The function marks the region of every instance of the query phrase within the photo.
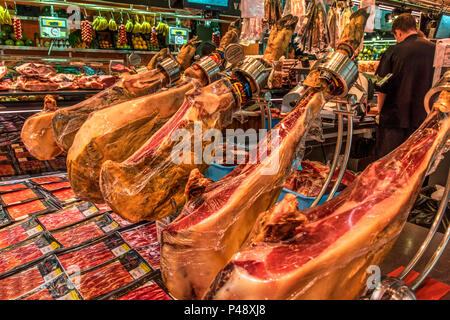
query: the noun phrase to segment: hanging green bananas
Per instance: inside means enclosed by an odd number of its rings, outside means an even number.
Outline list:
[[[126,32],[132,32],[134,27],[133,22],[129,19],[128,19],[126,24],[125,26]]]
[[[12,21],[9,11],[7,8],[2,8],[4,7],[0,6],[0,25],[4,24],[5,25],[11,25],[13,24]]]
[[[113,15],[109,21],[108,26],[108,27],[110,31],[117,31],[118,29],[116,22],[114,19]]]
[[[136,21],[133,28],[133,31],[132,31],[134,34],[141,33],[141,25],[137,16],[136,17]]]

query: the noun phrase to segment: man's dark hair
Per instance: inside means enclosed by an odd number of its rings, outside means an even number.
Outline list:
[[[403,13],[398,16],[394,21],[392,25],[391,31],[394,33],[397,30],[404,31],[402,32],[407,32],[412,30],[416,30],[416,21],[414,17],[411,14],[407,13]]]

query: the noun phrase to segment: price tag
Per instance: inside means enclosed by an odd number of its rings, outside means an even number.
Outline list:
[[[150,272],[150,268],[144,263],[141,263],[138,267],[130,271],[131,276],[136,280],[137,279],[143,276],[149,272]]]
[[[116,257],[117,257],[129,251],[130,249],[130,247],[126,244],[124,244],[120,246],[113,249],[112,252]]]
[[[96,207],[93,207],[89,208],[89,209],[82,212],[85,217],[88,217],[98,212],[99,211]]]
[[[47,245],[49,246],[46,246],[42,248],[40,248],[40,250],[44,255],[48,253],[53,251],[54,249],[51,245]]]
[[[23,152],[25,151],[21,148],[17,149],[15,149],[16,154],[18,152]]]
[[[43,277],[44,281],[47,282],[54,279],[55,278],[62,273],[62,270],[59,268],[54,271],[50,273]]]
[[[34,235],[43,231],[42,225],[41,227],[40,225],[36,227],[28,230],[26,232],[30,237]]]
[[[110,224],[102,228],[103,229],[105,233],[109,232],[115,229],[119,226],[117,222],[116,223],[115,221]]]
[[[23,162],[28,161],[27,158],[18,158],[19,163],[20,162]]]
[[[57,300],[80,300],[80,299],[78,295],[75,290],[72,290],[72,291],[65,295],[56,299]]]

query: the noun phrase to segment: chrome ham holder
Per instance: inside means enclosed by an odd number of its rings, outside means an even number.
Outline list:
[[[174,57],[170,56],[157,63],[157,67],[161,68],[167,75],[169,78],[169,84],[172,84],[179,80],[181,76],[181,72],[180,65]]]

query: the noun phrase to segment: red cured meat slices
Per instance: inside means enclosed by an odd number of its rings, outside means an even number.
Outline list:
[[[17,226],[9,229],[4,230],[0,230],[0,249],[2,249],[26,239],[29,237],[24,228],[20,225]]]
[[[39,217],[38,220],[49,230],[53,230],[75,223],[84,220],[86,217],[80,212],[78,208],[75,207],[59,211],[54,213]]]
[[[37,184],[42,184],[52,182],[59,182],[65,179],[62,178],[57,176],[47,176],[49,177],[45,177],[35,178],[31,179],[31,181]]]
[[[77,198],[72,189],[70,188],[66,188],[68,189],[64,189],[52,192],[53,195],[59,200],[65,202],[72,200],[76,200]]]
[[[140,255],[150,264],[152,268],[157,269],[161,268],[160,267],[160,245],[158,242],[157,244],[142,248],[141,248],[137,250]]]
[[[44,283],[44,280],[41,275],[37,267],[33,268],[17,274],[12,275],[6,278],[0,280],[0,300],[9,300],[17,298],[38,287]]]
[[[102,236],[103,234],[102,230],[93,222],[91,222],[86,224],[78,226],[72,229],[70,229],[57,233],[53,234],[56,240],[60,242],[64,247],[70,247],[75,246],[86,241]]]
[[[104,212],[112,211],[112,209],[106,204],[95,204],[102,214]]]
[[[136,289],[117,299],[118,300],[172,300],[170,296],[155,283],[150,283],[142,286]]]
[[[65,181],[61,182],[52,183],[41,185],[41,187],[49,191],[57,190],[59,189],[66,188],[70,188],[70,184],[68,181]]]
[[[115,258],[114,254],[111,251],[103,242],[98,243],[98,244],[91,246],[72,252],[63,255],[58,257],[59,260],[66,272],[70,275],[79,270],[86,270],[101,264],[107,261],[111,260]]]
[[[39,197],[30,189],[23,189],[25,190],[16,191],[8,193],[1,195],[2,200],[6,205],[32,199],[36,199]]]
[[[6,192],[13,191],[19,189],[23,189],[28,188],[25,184],[21,183],[17,183],[17,184],[6,185],[0,186],[0,192]]]
[[[25,298],[24,300],[54,300],[50,293],[50,292],[48,289],[44,288],[44,289],[37,292]]]
[[[9,214],[10,214],[13,219],[17,219],[25,217],[28,215],[41,211],[46,209],[46,207],[42,201],[40,200],[35,200],[30,202],[29,202],[12,206],[7,209]]]
[[[132,248],[137,249],[153,244],[157,242],[157,238],[156,227],[154,223],[148,224],[138,228],[126,231],[121,234],[124,239]]]
[[[13,167],[9,164],[0,164],[0,176],[11,176],[15,175],[15,171]]]
[[[85,300],[89,300],[117,289],[133,281],[133,279],[125,268],[124,268],[119,261],[115,262],[79,276],[74,277],[71,279]]]
[[[8,271],[14,268],[34,260],[42,256],[42,253],[35,243],[31,243],[22,247],[18,247],[7,252],[0,254],[0,274]]]
[[[126,220],[121,217],[117,214],[113,212],[111,212],[110,215],[116,222],[118,222],[121,227],[127,226],[133,224],[133,223]]]

